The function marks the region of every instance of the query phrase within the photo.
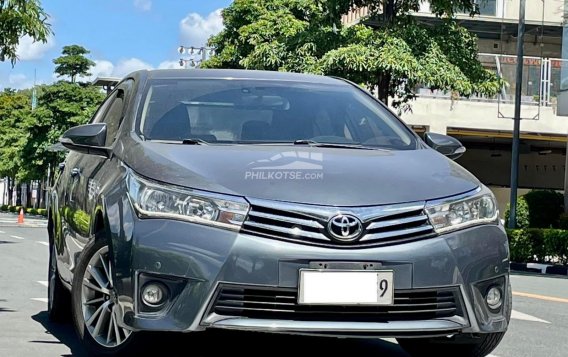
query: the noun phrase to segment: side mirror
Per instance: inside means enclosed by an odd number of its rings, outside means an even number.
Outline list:
[[[110,148],[105,147],[106,135],[107,131],[106,124],[102,123],[97,123],[93,124],[89,124],[73,127],[66,131],[60,139],[61,144],[68,149],[81,153],[109,157],[110,153]]]
[[[462,145],[460,141],[452,137],[440,134],[434,133],[425,133],[424,138],[427,145],[444,155],[453,160],[455,160],[461,156],[466,152],[466,148]]]

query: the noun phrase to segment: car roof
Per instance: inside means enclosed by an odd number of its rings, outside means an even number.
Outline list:
[[[270,71],[244,70],[240,69],[159,69],[155,70],[146,70],[149,79],[204,79],[242,79],[263,80],[286,81],[305,82],[322,84],[347,85],[347,83],[339,79],[318,75],[298,73]]]

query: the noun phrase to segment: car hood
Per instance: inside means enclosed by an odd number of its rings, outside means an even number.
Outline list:
[[[399,151],[323,148],[280,145],[185,145],[145,141],[138,142],[125,151],[124,162],[136,172],[154,180],[196,189],[254,198],[322,205],[343,206],[355,206],[378,205],[429,200],[460,194],[477,188],[481,184],[474,176],[457,164],[431,149]]]

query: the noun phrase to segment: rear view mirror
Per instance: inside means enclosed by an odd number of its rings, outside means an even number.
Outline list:
[[[453,160],[455,160],[461,156],[466,152],[466,148],[462,145],[460,141],[452,137],[445,135],[434,133],[425,133],[424,138],[427,145],[444,155]]]
[[[107,132],[106,124],[102,123],[96,123],[94,124],[90,124],[73,127],[66,131],[61,138],[60,141],[62,145],[71,150],[86,154],[98,155],[108,157],[111,149],[105,147],[106,136]]]

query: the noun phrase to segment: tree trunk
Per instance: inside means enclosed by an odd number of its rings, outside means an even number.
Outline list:
[[[16,192],[16,200],[15,205],[17,206],[21,206],[22,204],[21,195],[22,197],[21,182],[20,184],[19,182],[15,184]]]
[[[389,73],[381,73],[378,77],[378,84],[377,82],[378,90],[378,99],[382,101],[385,105],[389,106],[389,91],[391,76]]]
[[[7,182],[8,190],[8,199],[7,201],[9,205],[13,205],[13,179],[9,177],[8,178],[8,184]]]
[[[385,24],[389,24],[394,20],[395,16],[395,0],[384,0],[383,5],[383,19],[385,23]]]

